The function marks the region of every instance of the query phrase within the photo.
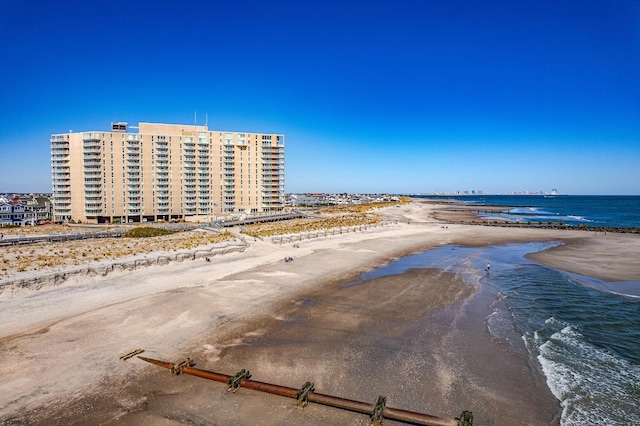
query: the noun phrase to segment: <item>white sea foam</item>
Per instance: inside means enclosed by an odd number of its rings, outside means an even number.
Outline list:
[[[544,211],[540,210],[539,208],[533,207],[517,207],[519,208],[514,208],[509,210],[509,213],[514,214],[530,214],[534,215],[543,214],[551,214],[551,213]]]
[[[485,324],[487,329],[494,340],[503,341],[510,341],[510,335],[514,333],[513,320],[506,312],[495,309],[490,315],[485,318]]]
[[[570,215],[568,215],[567,218],[572,220],[584,222],[593,222],[593,220],[590,220],[582,216]]]
[[[589,344],[573,326],[568,326],[555,333],[546,342],[538,341],[539,360],[551,391],[561,402],[563,408],[561,424],[566,426],[585,425],[640,424],[640,413],[637,408],[638,401],[633,399],[640,391],[640,366],[632,364],[604,350]],[[536,338],[541,339],[541,335],[537,333]]]

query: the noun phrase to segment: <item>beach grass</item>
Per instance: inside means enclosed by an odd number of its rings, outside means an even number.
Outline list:
[[[313,217],[282,222],[268,223],[258,223],[245,226],[241,232],[252,237],[268,237],[318,231],[332,229],[375,224],[383,221],[383,217],[375,212],[376,209],[390,206],[389,202],[372,203],[356,205],[334,206],[322,208],[313,213]],[[407,199],[393,204],[400,204],[408,202]]]
[[[279,222],[266,224],[258,223],[246,226],[243,230],[244,234],[254,237],[268,237],[282,235],[294,234],[331,229],[364,225],[369,225],[381,222],[382,218],[376,215],[357,214],[359,215],[345,215],[334,217],[315,219],[300,219],[292,222],[286,223]]]
[[[143,256],[155,252],[174,252],[182,250],[192,250],[198,247],[235,240],[234,236],[228,232],[215,234],[199,231],[188,231],[173,233],[166,235],[150,236],[146,238],[118,238],[92,239],[62,242],[40,243],[29,245],[19,245],[3,247],[0,253],[0,279],[10,277],[18,272],[34,271],[46,268],[56,269],[83,265],[88,263],[106,261],[133,256]],[[150,234],[142,228],[135,229],[142,229],[143,234]]]

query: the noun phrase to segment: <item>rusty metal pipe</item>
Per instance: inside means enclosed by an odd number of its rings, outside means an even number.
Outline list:
[[[406,422],[420,425],[439,426],[458,426],[459,422],[454,419],[447,419],[420,413],[413,412],[389,407],[384,407],[383,414],[384,418]],[[371,414],[374,404],[357,401],[314,392],[308,392],[308,401],[320,404],[357,412],[367,414]],[[295,399],[299,390],[297,389],[253,380],[245,379],[239,385],[245,388]],[[233,376],[218,373],[186,366],[182,369],[182,373],[227,384]],[[141,356],[137,356],[142,360],[164,368],[171,369],[174,364]]]

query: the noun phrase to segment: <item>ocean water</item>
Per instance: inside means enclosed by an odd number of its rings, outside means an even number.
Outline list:
[[[472,248],[448,245],[400,259],[385,266],[362,275],[359,280],[345,285],[354,285],[365,280],[385,275],[401,273],[411,268],[434,268],[464,274],[470,280],[477,280],[468,271],[484,271],[484,265],[491,262],[491,271],[480,278],[480,285],[487,286],[495,296],[488,310],[485,326],[493,341],[525,351],[539,374],[544,377],[550,389],[562,406],[561,425],[623,425],[640,424],[640,310],[639,282],[626,283],[633,291],[628,294],[616,294],[605,290],[607,285],[599,285],[598,280],[554,270],[527,260],[523,255],[546,249],[556,243],[550,242]]]
[[[640,227],[640,196],[583,196],[561,195],[553,196],[531,195],[512,195],[508,196],[492,195],[474,195],[470,196],[435,196],[415,197],[420,198],[455,200],[466,205],[479,205],[480,214],[484,220],[503,220],[517,222],[560,222],[570,225],[578,225],[628,227]],[[505,211],[501,213],[482,213],[480,206],[505,206]]]

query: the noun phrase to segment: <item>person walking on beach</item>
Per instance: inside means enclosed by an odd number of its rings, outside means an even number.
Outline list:
[[[490,272],[490,265],[491,267],[490,263],[487,263],[486,266],[486,272]]]

